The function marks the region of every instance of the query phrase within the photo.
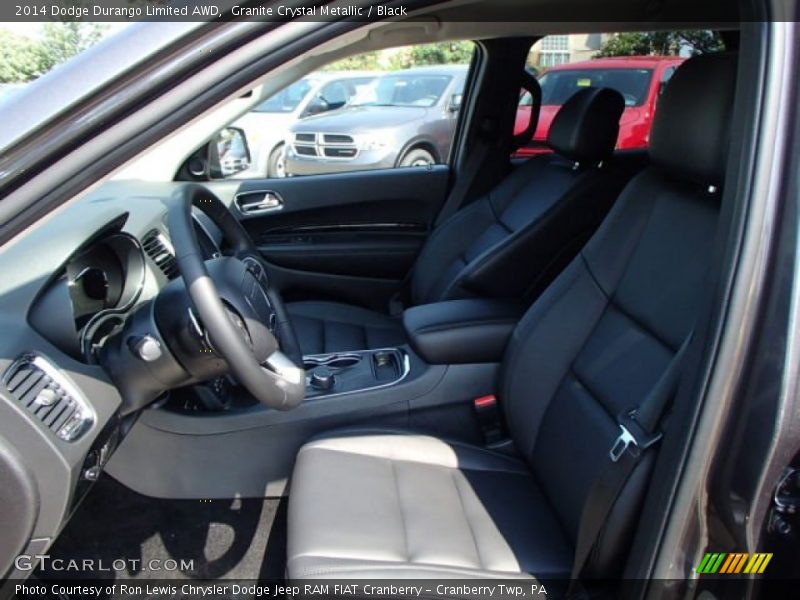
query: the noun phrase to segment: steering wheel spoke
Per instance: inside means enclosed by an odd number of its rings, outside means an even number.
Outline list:
[[[269,407],[284,410],[294,408],[303,400],[305,391],[305,375],[299,359],[298,345],[277,290],[270,285],[265,265],[257,258],[258,252],[248,234],[223,203],[208,188],[195,184],[185,184],[176,190],[172,197],[168,217],[168,224],[182,280],[172,282],[163,289],[155,310],[161,321],[174,322],[181,313],[189,329],[201,327],[213,352],[193,349],[190,343],[177,344],[176,352],[195,378],[219,376],[220,358],[243,386],[258,400]],[[221,230],[235,255],[204,261],[196,235],[191,215],[193,206],[203,211]],[[188,310],[183,310],[182,304],[188,304]],[[205,353],[218,356],[201,356]]]

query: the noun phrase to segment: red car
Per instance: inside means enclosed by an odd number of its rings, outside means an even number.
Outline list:
[[[626,107],[621,118],[617,149],[636,149],[648,147],[650,131],[658,99],[662,89],[675,70],[686,59],[672,56],[638,56],[595,59],[552,67],[538,79],[542,89],[542,105],[537,129],[531,142],[517,152],[518,157],[550,152],[545,142],[553,118],[565,101],[581,88],[590,86],[611,88],[620,92],[625,99]],[[523,131],[529,122],[530,116],[530,95],[525,93],[518,109],[515,126],[515,134]]]

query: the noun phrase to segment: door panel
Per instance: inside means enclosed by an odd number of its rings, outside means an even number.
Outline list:
[[[446,164],[426,168],[406,168],[279,179],[247,180],[240,184],[234,204],[245,208],[234,210],[268,262],[274,266],[273,277],[288,300],[319,299],[341,300],[383,309],[411,267],[445,198],[449,173]]]

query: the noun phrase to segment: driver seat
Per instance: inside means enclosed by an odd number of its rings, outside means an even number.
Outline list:
[[[609,450],[620,432],[616,416],[638,405],[666,375],[692,330],[706,285],[720,207],[720,193],[710,187],[722,185],[736,68],[735,54],[693,57],[678,70],[662,98],[652,133],[652,166],[631,181],[603,225],[578,256],[531,307],[516,328],[505,354],[497,390],[518,457],[467,444],[397,431],[349,431],[310,441],[298,453],[289,496],[287,573],[291,580],[318,578],[515,578],[562,579],[570,576],[583,511],[594,482],[609,463]],[[608,578],[620,572],[656,454],[648,450],[630,473],[606,519],[583,574]]]

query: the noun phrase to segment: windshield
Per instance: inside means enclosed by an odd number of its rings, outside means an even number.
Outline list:
[[[653,72],[651,69],[635,69],[613,68],[609,69],[575,69],[551,71],[542,76],[539,81],[542,89],[542,105],[563,105],[575,92],[584,87],[606,87],[616,90],[624,97],[626,106],[639,106],[646,100]]]
[[[445,75],[427,75],[397,74],[379,78],[372,85],[365,87],[350,103],[355,106],[413,106],[430,107],[436,105],[453,77]]]
[[[312,85],[309,80],[304,79],[290,85],[268,99],[254,108],[252,112],[263,113],[288,113],[294,111],[311,89]]]

